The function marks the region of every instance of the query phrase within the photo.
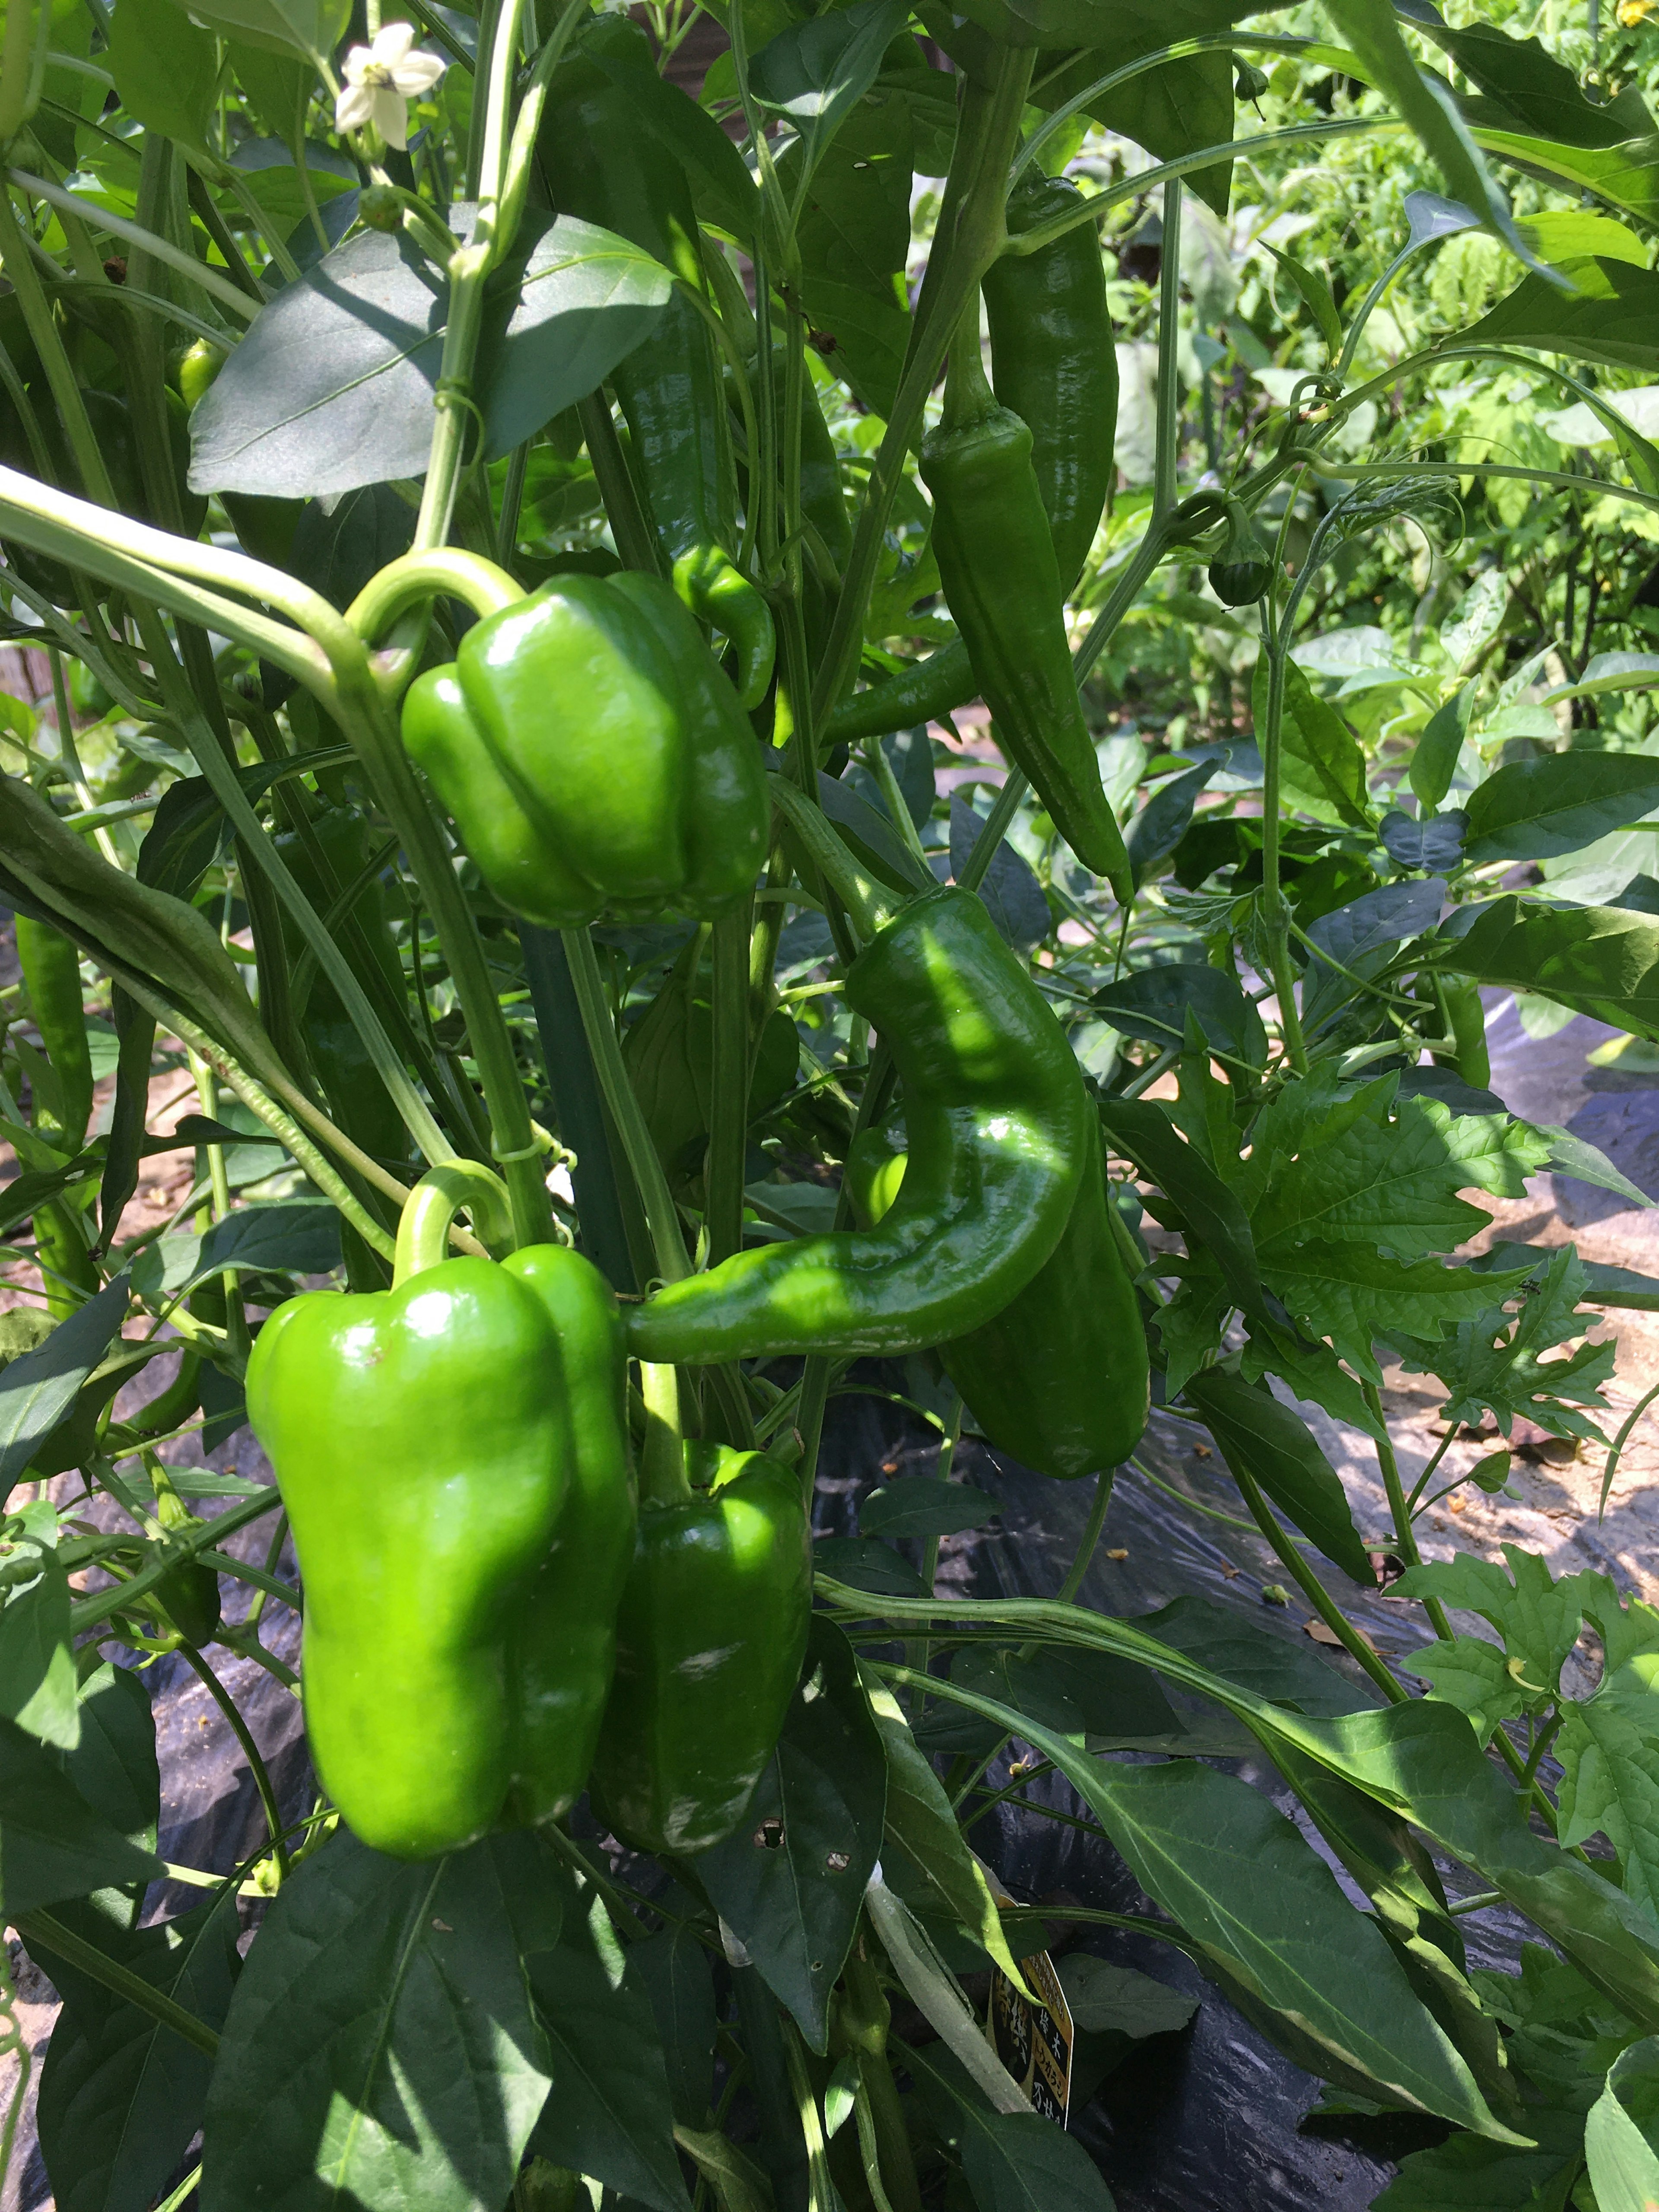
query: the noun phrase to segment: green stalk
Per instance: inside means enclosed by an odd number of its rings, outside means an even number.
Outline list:
[[[183,1655],[232,1729],[252,1775],[268,1826],[270,1844],[276,1861],[279,1881],[289,1873],[289,1862],[278,1805],[267,1768],[244,1717],[214,1670],[201,1653],[186,1643],[180,1646]]]
[[[1292,1068],[1300,1075],[1307,1073],[1308,1060],[1295,994],[1295,976],[1289,953],[1288,906],[1281,886],[1279,871],[1280,802],[1285,667],[1289,642],[1287,631],[1274,620],[1275,595],[1271,590],[1261,608],[1262,652],[1267,656],[1269,682],[1265,725],[1258,733],[1264,765],[1262,813],[1263,913],[1269,951],[1270,974],[1278,1005],[1281,1031]]]
[[[55,1954],[118,1997],[171,2029],[177,2036],[211,2058],[216,2054],[220,2038],[213,2029],[155,1986],[112,1958],[45,1911],[36,1911],[21,1917],[17,1929],[28,1944]]]
[[[1248,1508],[1271,1547],[1321,1619],[1392,1704],[1406,1702],[1408,1696],[1378,1656],[1346,1620],[1345,1613],[1326,1591],[1300,1549],[1284,1531],[1251,1474],[1240,1465],[1231,1470]]]
[[[712,1267],[741,1248],[751,1049],[749,1018],[749,957],[751,904],[746,900],[739,909],[716,921],[712,928],[712,1065],[708,1146],[704,1173],[708,1265]]]
[[[1177,360],[1180,311],[1181,228],[1184,187],[1179,177],[1172,177],[1164,185],[1160,273],[1153,501],[1153,519],[1160,518],[1175,505],[1177,493],[1181,399]]]

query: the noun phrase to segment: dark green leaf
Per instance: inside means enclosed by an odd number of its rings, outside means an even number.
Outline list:
[[[1126,830],[1125,843],[1138,888],[1150,878],[1160,862],[1174,852],[1192,822],[1198,797],[1214,774],[1216,764],[1203,764],[1165,782],[1135,815]]]
[[[793,2015],[814,2051],[827,2047],[829,1998],[853,1938],[866,1882],[880,1852],[886,1783],[886,1757],[847,1640],[823,1616],[815,1614],[800,1685],[792,1702],[781,1738],[738,1833],[690,1861],[710,1899],[774,1993]]]
[[[1598,2212],[1650,2212],[1659,2201],[1659,2039],[1648,2038],[1622,2052],[1607,2073],[1606,2086],[1585,2123],[1584,2148]]]
[[[105,62],[114,79],[123,110],[146,130],[204,151],[218,84],[218,59],[214,40],[170,0],[136,0],[118,23],[112,17]]]
[[[1091,2158],[1079,2143],[1037,2112],[1006,2114],[992,2111],[967,2072],[941,2043],[906,2053],[943,2135],[958,2149],[978,2212],[1113,2212],[1114,2200]]]
[[[1566,2212],[1570,2194],[1583,2166],[1583,2118],[1570,2111],[1529,2108],[1526,2130],[1538,2139],[1535,2149],[1502,2144],[1461,2133],[1437,2148],[1412,2153],[1402,2160],[1397,2177],[1373,2203],[1372,2212]]]
[[[66,1571],[49,1553],[41,1554],[40,1578],[10,1591],[0,1617],[0,1713],[32,1735],[68,1752],[79,1741],[80,1717],[74,1657],[70,1646],[70,1590]]]
[[[1060,1963],[1058,1970],[1076,2027],[1091,2033],[1121,2033],[1137,2040],[1156,2034],[1180,2032],[1199,2010],[1198,2000],[1138,1972],[1085,1953],[1071,1953]]]
[[[892,1538],[940,1536],[984,1525],[999,1511],[999,1500],[974,1486],[925,1477],[907,1477],[890,1483],[865,1497],[859,1508],[859,1526],[864,1535]]]
[[[685,1927],[670,1927],[645,1942],[629,1945],[627,1958],[628,1975],[647,1994],[665,2064],[669,2090],[675,2122],[696,2129],[707,2121],[712,2100],[716,2027],[715,2002],[708,1950]]]
[[[387,484],[380,483],[344,494],[337,502],[310,501],[301,510],[284,567],[342,611],[347,609],[380,568],[410,549],[414,535],[416,513]]]
[[[500,1836],[435,1863],[405,1864],[370,1850],[343,1830],[299,1869],[274,1901],[238,1983],[217,2057],[208,2103],[202,2189],[204,2212],[245,2212],[249,2204],[404,2203],[430,2212],[469,2212],[504,2203],[552,2079],[551,2052],[526,1987],[524,1956],[549,1951],[558,1940],[564,1886],[559,1863],[526,1834]]]
[[[1317,951],[1310,952],[1304,975],[1302,1012],[1304,1023],[1311,1031],[1337,1009],[1359,996],[1351,976],[1368,981],[1388,967],[1399,944],[1435,927],[1447,892],[1444,880],[1431,878],[1425,881],[1386,884],[1317,918],[1306,927],[1306,935]]]
[[[1179,1210],[1190,1252],[1194,1237],[1216,1263],[1232,1303],[1250,1316],[1264,1314],[1262,1285],[1249,1221],[1240,1201],[1200,1152],[1178,1135],[1164,1109],[1147,1100],[1129,1100],[1103,1096],[1096,1102],[1110,1149],[1131,1161],[1137,1171],[1164,1193]]]
[[[812,1551],[816,1570],[877,1595],[921,1595],[921,1583],[915,1570],[891,1546],[872,1538],[827,1538],[817,1540]]]
[[[539,1952],[528,1961],[531,1985],[552,2053],[553,2084],[532,2139],[532,2149],[554,2165],[591,2175],[650,2212],[687,2212],[689,2200],[674,2151],[670,2081],[657,2032],[649,1983],[633,1965],[635,1946],[621,1947],[594,1893],[580,1901],[568,1890],[557,1946]]]
[[[54,1329],[40,1348],[9,1363],[0,1373],[0,1498],[3,1498],[27,1468],[33,1454],[69,1412],[80,1390],[117,1338],[130,1301],[130,1279],[123,1273]]]
[[[1262,2027],[1303,2052],[1318,2051],[1327,2073],[1367,2081],[1388,2104],[1438,2114],[1500,2141],[1510,2134],[1493,2118],[1461,2057],[1415,1996],[1376,1923],[1348,1905],[1328,1868],[1288,1820],[1248,1784],[1194,1761],[1133,1767],[1086,1757],[1054,1732],[1025,1721],[1020,1731],[1060,1768],[1102,1822],[1142,1888],[1174,1918],[1204,1962]],[[1015,1726],[1013,1717],[984,1700],[971,1701],[988,1717]]]
[[[1518,288],[1461,337],[1467,344],[1522,345],[1609,367],[1650,371],[1659,368],[1659,273],[1626,263],[1597,258],[1571,262],[1566,268],[1578,291],[1566,295],[1537,275],[1528,275]]]
[[[190,12],[228,35],[279,53],[297,55],[309,60],[330,52],[345,28],[346,11],[339,0],[204,0],[204,5],[192,5]]]
[[[759,219],[759,194],[738,151],[711,115],[682,89],[659,75],[651,46],[636,24],[613,15],[596,21],[582,40],[582,53],[626,93],[638,124],[672,153],[689,174],[699,215],[741,240],[748,240]]]
[[[823,810],[860,863],[891,888],[911,893],[924,888],[933,889],[934,880],[903,843],[884,812],[879,812],[847,783],[820,771],[818,780],[820,802]]]
[[[1182,1045],[1188,1010],[1195,1016],[1206,1042],[1233,1059],[1259,1068],[1266,1060],[1266,1039],[1258,1014],[1232,976],[1206,965],[1182,963],[1141,969],[1093,994],[1092,1004],[1109,1023],[1125,1035],[1165,1048]]]
[[[1498,123],[1492,108],[1500,108],[1511,126],[1538,137],[1582,147],[1611,147],[1628,140],[1651,135],[1654,123],[1633,83],[1610,100],[1591,100],[1571,70],[1553,57],[1537,38],[1516,39],[1492,25],[1477,21],[1455,28],[1425,16],[1413,19],[1487,98],[1470,104],[1479,121]]]
[[[1185,1389],[1234,1473],[1250,1478],[1329,1559],[1362,1587],[1372,1587],[1376,1580],[1339,1478],[1300,1417],[1263,1388],[1254,1388],[1219,1369],[1210,1368],[1190,1377]]]
[[[888,1761],[884,1852],[890,1871],[897,1854],[899,1865],[913,1869],[924,1887],[922,1897],[912,1899],[920,1910],[934,1909],[955,1919],[1012,1980],[1020,1978],[1003,1934],[1000,1918],[981,1864],[967,1845],[943,1785],[919,1747],[900,1706],[884,1685],[871,1680],[865,1684]]]
[[[366,233],[332,250],[263,310],[192,415],[192,488],[289,497],[337,493],[423,472],[428,454],[447,293],[442,276],[401,234]],[[507,451],[592,390],[653,327],[672,286],[667,271],[628,240],[563,215],[542,233],[493,299],[500,339],[487,349],[478,397],[488,430],[486,458]]]
[[[1458,865],[1462,857],[1462,845],[1468,817],[1458,809],[1425,819],[1413,817],[1395,808],[1384,816],[1379,829],[1382,841],[1391,859],[1401,866],[1441,875]]]
[[[1468,822],[1465,854],[1473,866],[1499,859],[1541,860],[1575,851],[1659,808],[1659,763],[1638,755],[1575,751],[1507,763],[1474,791],[1466,803]]]
[[[1507,896],[1485,905],[1466,935],[1449,947],[1445,965],[1479,981],[1506,985],[1540,994],[1637,1035],[1659,1039],[1659,922],[1624,910],[1593,908],[1570,909],[1531,908],[1517,897]]]
[[[149,2212],[201,2124],[212,2062],[149,2014],[34,1944],[30,1946],[64,1998],[41,2075],[38,2120],[40,2146],[59,2212]],[[237,1904],[234,1883],[180,1919],[130,1931],[100,1930],[99,1948],[214,2029],[223,2025],[239,1962]]]
[[[1268,248],[1279,265],[1291,278],[1314,319],[1323,337],[1329,359],[1334,362],[1341,352],[1343,336],[1340,319],[1328,284],[1319,274],[1288,253],[1269,244]]]
[[[1286,805],[1320,821],[1358,826],[1370,821],[1364,755],[1337,710],[1316,692],[1294,659],[1285,663],[1281,735],[1283,791]],[[1267,698],[1267,660],[1265,653],[1258,662],[1253,690],[1253,708],[1259,739],[1265,723]]]
[[[902,96],[884,88],[872,94],[848,117],[808,182],[796,240],[801,257],[801,293],[817,349],[864,404],[884,415],[892,406],[910,328],[902,276],[908,249],[913,131],[911,110]],[[787,150],[779,161],[780,181],[793,191],[799,161]]]
[[[765,45],[750,63],[750,87],[758,103],[788,115],[800,137],[809,174],[815,168],[842,122],[874,82],[888,46],[903,28],[908,13],[908,0],[854,0],[856,4],[790,26]]]
[[[8,1919],[15,1922],[33,1910],[116,1885],[157,1879],[162,1866],[151,1851],[136,1847],[86,1801],[51,1752],[9,1720],[0,1719],[0,1900]]]
[[[1240,1615],[1237,1610],[1198,1596],[1185,1596],[1152,1613],[1135,1617],[1133,1626],[1217,1674],[1270,1702],[1309,1715],[1335,1716],[1373,1707],[1378,1694],[1368,1683],[1356,1684],[1315,1656],[1304,1641],[1273,1635]]]
[[[1449,791],[1467,735],[1479,678],[1472,678],[1435,711],[1419,739],[1408,767],[1408,778],[1413,793],[1423,808],[1438,808]]]
[[[159,1239],[139,1254],[134,1267],[135,1288],[139,1295],[155,1301],[176,1298],[205,1279],[230,1271],[323,1274],[340,1265],[339,1216],[332,1206],[309,1199],[239,1207],[201,1236],[181,1232]]]
[[[1026,861],[1004,841],[993,856],[977,890],[1002,938],[1018,950],[1025,950],[1048,938],[1054,925],[1042,887]],[[984,827],[984,819],[957,793],[951,795],[950,851],[951,877],[960,881]]]

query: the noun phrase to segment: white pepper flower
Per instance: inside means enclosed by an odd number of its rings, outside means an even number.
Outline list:
[[[389,147],[404,150],[408,142],[407,103],[431,91],[448,65],[442,58],[415,49],[415,29],[406,21],[394,21],[381,27],[369,46],[353,46],[343,64],[345,85],[336,100],[335,126],[343,133],[372,123]]]

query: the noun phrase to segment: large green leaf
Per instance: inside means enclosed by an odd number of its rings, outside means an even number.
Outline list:
[[[1084,2147],[1037,2112],[1003,2113],[993,2111],[962,2064],[941,2043],[905,2053],[942,2136],[958,2151],[977,2212],[1113,2212],[1114,2198]]]
[[[340,1261],[339,1217],[334,1206],[311,1200],[250,1205],[238,1208],[203,1234],[181,1232],[155,1240],[139,1255],[134,1271],[134,1288],[140,1296],[158,1301],[177,1299],[202,1281],[229,1272],[251,1271],[313,1274],[330,1273]],[[272,1164],[267,1157],[258,1171],[269,1174]]]
[[[865,1888],[881,1850],[888,1768],[883,1741],[859,1680],[856,1661],[844,1635],[821,1615],[814,1615],[804,1671],[775,1752],[736,1834],[688,1861],[708,1894],[775,1995],[792,2013],[815,2051],[827,2048],[829,1998],[853,1939]]]
[[[130,1300],[130,1283],[123,1273],[52,1331],[38,1349],[9,1362],[0,1374],[0,1498],[3,1498],[27,1468],[32,1457],[70,1411],[81,1389],[118,1334]]]
[[[1500,2144],[1470,2135],[1455,2135],[1441,2147],[1411,2153],[1401,2163],[1398,2176],[1372,2204],[1371,2212],[1566,2212],[1570,2194],[1583,2167],[1583,2119],[1571,2111],[1528,2109],[1527,2124],[1537,2140],[1534,2148]]]
[[[1370,820],[1364,754],[1336,708],[1316,693],[1302,669],[1292,660],[1285,663],[1281,737],[1281,786],[1285,804],[1322,822],[1357,825]],[[1253,692],[1253,709],[1259,737],[1265,726],[1268,665],[1265,653],[1258,662]]]
[[[111,18],[105,62],[114,79],[123,110],[148,131],[204,151],[218,88],[219,61],[214,39],[171,0],[132,0],[124,14]]]
[[[1188,1012],[1197,1020],[1202,1037],[1223,1054],[1249,1066],[1261,1066],[1266,1060],[1266,1039],[1259,1015],[1232,975],[1204,964],[1182,963],[1141,969],[1095,993],[1091,1003],[1110,1024],[1125,1035],[1152,1042],[1162,1049],[1183,1044]]]
[[[1461,337],[1462,343],[1525,346],[1606,366],[1650,371],[1659,368],[1659,273],[1621,261],[1595,258],[1566,264],[1577,291],[1565,295],[1534,273],[1528,276],[1517,288]]]
[[[1253,1480],[1330,1560],[1364,1588],[1376,1581],[1364,1546],[1355,1527],[1340,1480],[1299,1415],[1262,1388],[1254,1388],[1221,1369],[1208,1368],[1190,1377],[1185,1389],[1234,1473]]]
[[[64,1750],[74,1750],[80,1737],[80,1713],[75,1662],[70,1643],[70,1591],[67,1573],[49,1551],[39,1553],[40,1571],[37,1580],[10,1589],[0,1617],[0,1713],[40,1740]]]
[[[1249,1218],[1239,1199],[1200,1152],[1178,1134],[1164,1108],[1151,1101],[1101,1097],[1096,1102],[1110,1149],[1131,1161],[1138,1172],[1164,1192],[1178,1209],[1190,1254],[1195,1240],[1214,1261],[1233,1304],[1250,1316],[1264,1313],[1260,1268]]]
[[[156,1846],[160,1803],[160,1780],[154,1716],[145,1675],[106,1662],[88,1673],[79,1690],[81,1726],[76,1747],[59,1757],[64,1773],[94,1811],[138,1851],[149,1855]],[[147,1887],[141,1878],[94,1890],[86,1908],[121,1928],[137,1924]]]
[[[551,2051],[526,1985],[525,1959],[557,1944],[562,1917],[560,1863],[528,1834],[499,1836],[437,1862],[408,1864],[372,1851],[343,1830],[300,1868],[273,1903],[240,1978],[220,2046],[206,2112],[202,2193],[204,2212],[243,2212],[253,2203],[293,2212],[336,2204],[406,2204],[426,2212],[470,2212],[504,2203],[552,2079]]]
[[[1285,1256],[1271,1276],[1272,1285],[1291,1313],[1331,1342],[1342,1358],[1374,1384],[1382,1381],[1372,1348],[1378,1338],[1395,1333],[1438,1335],[1462,1322],[1473,1320],[1518,1290],[1527,1279],[1523,1272],[1492,1276],[1430,1259],[1403,1264],[1383,1252],[1358,1244],[1310,1238]]]
[[[873,84],[889,46],[903,28],[908,15],[908,0],[854,0],[854,4],[792,25],[767,43],[750,63],[750,88],[758,103],[787,116],[799,135],[799,155],[808,175],[814,172],[840,129]]]
[[[1285,1817],[1249,1784],[1194,1761],[1135,1767],[1088,1758],[1060,1735],[994,1702],[954,1688],[950,1694],[1022,1735],[1058,1766],[1105,1828],[1144,1891],[1170,1914],[1202,1962],[1249,2002],[1253,2016],[1273,2034],[1283,2026],[1298,2056],[1316,2050],[1328,2070],[1366,2081],[1382,2101],[1441,2116],[1499,2141],[1516,2139],[1490,2112],[1460,2054],[1416,1997],[1376,1923],[1348,1905],[1328,1868]]]
[[[15,1921],[34,1910],[118,1885],[157,1879],[162,1866],[151,1850],[133,1844],[87,1802],[52,1752],[9,1720],[0,1719],[0,1902],[9,1920]]]
[[[345,27],[349,10],[343,0],[191,0],[190,13],[228,35],[267,51],[310,58],[329,55]]]
[[[750,238],[759,219],[760,196],[739,151],[707,111],[659,72],[653,47],[638,24],[620,15],[603,15],[588,27],[582,40],[582,54],[628,94],[635,117],[684,167],[690,178],[699,215],[742,240]]]
[[[645,1992],[651,2007],[662,2052],[675,2123],[696,2129],[706,2124],[712,2101],[717,2021],[709,1951],[684,1923],[628,1948],[625,1978]]]
[[[1523,172],[1568,192],[1591,194],[1650,226],[1659,217],[1659,144],[1653,135],[1611,148],[1588,149],[1490,127],[1472,120],[1471,133],[1479,145]],[[1575,283],[1583,284],[1580,263],[1561,255],[1556,264]]]
[[[1598,2212],[1652,2212],[1659,2203],[1659,2038],[1647,2038],[1622,2052],[1607,2073],[1605,2087],[1585,2123],[1584,2149]]]
[[[959,1921],[1013,1982],[1021,1978],[1003,1934],[1000,1915],[980,1863],[966,1844],[947,1796],[933,1767],[918,1747],[900,1705],[885,1686],[872,1680],[866,1685],[887,1761],[884,1851],[890,1862],[897,1854],[915,1871],[939,1910]]]
[[[261,312],[191,416],[191,488],[284,497],[328,495],[424,472],[428,455],[448,295],[445,277],[402,235],[366,231],[325,255]],[[672,288],[669,272],[629,240],[568,216],[557,216],[493,283],[477,382],[489,459],[509,450],[591,390],[653,330]]]
[[[212,2061],[149,2014],[37,1944],[30,1944],[65,2001],[52,2034],[40,2081],[38,2122],[41,2149],[59,2212],[149,2212],[201,2124]],[[97,1938],[100,1949],[213,2028],[225,2020],[239,1960],[235,1885],[228,1883],[218,1894],[179,1919],[126,1932],[106,1926]]]
[[[1444,964],[1480,981],[1506,985],[1546,997],[1637,1035],[1659,1039],[1659,921],[1622,908],[1542,908],[1510,894],[1486,905],[1466,935],[1449,946]]]
[[[884,416],[892,405],[910,326],[903,276],[908,250],[914,129],[910,108],[902,93],[883,85],[853,108],[810,172],[797,225],[802,298],[818,349],[862,403]],[[779,161],[780,181],[793,200],[799,187],[802,153],[789,148]],[[848,20],[844,15],[830,15],[814,21],[834,25]]]
[[[592,2175],[650,2212],[688,2212],[689,2199],[673,2148],[674,2116],[668,2073],[647,1979],[633,1963],[634,1946],[621,1946],[594,1891],[580,1899],[569,1889],[557,1944],[538,1951],[528,1962],[531,1985],[552,2054],[553,2084],[532,2139],[531,2149],[554,2165]]]
[[[1467,799],[1466,859],[1474,866],[1497,860],[1543,860],[1577,850],[1622,826],[1637,822],[1659,806],[1659,762],[1638,754],[1574,751],[1504,764]]]
[[[1608,101],[1592,101],[1570,69],[1552,56],[1536,37],[1516,39],[1493,25],[1475,21],[1457,28],[1413,10],[1412,23],[1448,53],[1486,99],[1462,103],[1468,120],[1509,124],[1530,135],[1570,145],[1607,148],[1653,133],[1653,120],[1633,84]]]

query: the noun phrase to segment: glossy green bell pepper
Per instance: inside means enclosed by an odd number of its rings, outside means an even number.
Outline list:
[[[580,926],[605,910],[649,918],[671,907],[713,916],[747,893],[765,859],[769,816],[759,745],[687,611],[659,579],[625,572],[608,578],[558,575],[532,597],[478,623],[463,639],[456,663],[424,673],[409,690],[402,714],[404,745],[453,817],[492,891],[515,913],[549,927]]]

